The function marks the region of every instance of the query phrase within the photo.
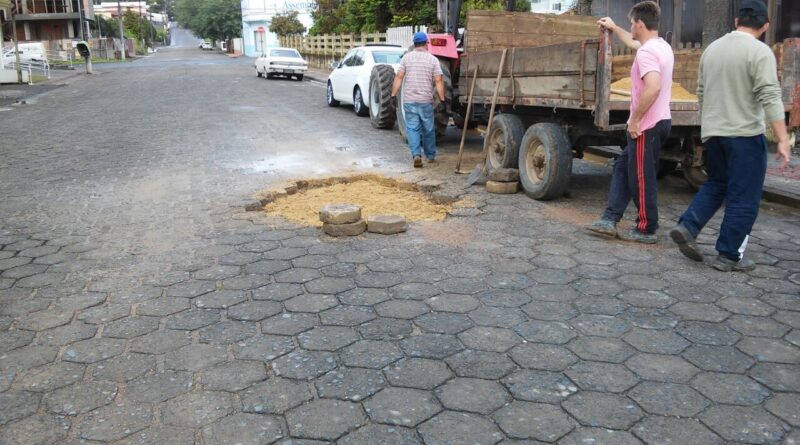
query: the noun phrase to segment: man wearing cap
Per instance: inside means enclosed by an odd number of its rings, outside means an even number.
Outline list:
[[[442,70],[437,58],[428,52],[427,48],[428,38],[425,32],[418,32],[413,35],[414,50],[409,52],[403,57],[397,70],[391,93],[394,102],[402,84],[403,88],[403,111],[405,115],[406,133],[415,169],[422,167],[422,159],[421,144],[428,162],[435,162],[436,150],[433,98],[433,86],[435,82],[440,107],[445,105],[445,93]]]
[[[764,134],[766,121],[779,141],[777,145],[777,159],[781,161],[781,169],[789,163],[790,153],[781,91],[777,77],[776,59],[771,49],[758,39],[769,29],[767,6],[760,0],[743,0],[735,21],[735,30],[713,42],[704,52],[701,58],[697,94],[701,112],[701,132],[705,153],[705,166],[708,178],[670,234],[684,255],[696,261],[703,261],[703,256],[696,247],[695,238],[724,202],[725,210],[716,245],[718,255],[711,266],[721,271],[749,271],[755,268],[754,262],[744,257],[749,235],[758,214],[767,165],[767,142]]]

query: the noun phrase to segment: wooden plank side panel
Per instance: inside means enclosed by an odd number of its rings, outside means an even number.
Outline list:
[[[504,75],[525,76],[531,76],[567,73],[573,74],[580,72],[583,64],[583,70],[588,73],[595,72],[597,65],[597,59],[596,55],[598,46],[597,42],[591,41],[582,46],[580,42],[529,48],[512,48],[509,52],[503,69]],[[497,73],[502,51],[486,51],[488,52],[471,53],[464,56],[461,64],[466,68],[463,72],[470,72],[477,66],[480,77],[494,78]],[[584,56],[580,56],[583,50]]]
[[[532,47],[584,40],[588,38],[596,38],[599,32],[595,23],[596,18],[579,16],[559,16],[547,14],[539,14],[523,12],[477,11],[469,11],[467,24],[466,43],[467,51],[471,52],[507,48]]]

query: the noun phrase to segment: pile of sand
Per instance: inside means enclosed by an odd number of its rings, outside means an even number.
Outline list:
[[[630,96],[632,85],[631,77],[626,77],[611,84],[611,100],[630,100]],[[673,82],[672,87],[672,93],[671,100],[674,102],[695,102],[698,100],[697,96],[693,94],[681,86],[679,83]]]
[[[319,212],[320,208],[328,204],[346,203],[362,206],[362,218],[375,214],[385,214],[402,215],[409,221],[443,221],[453,205],[442,205],[433,203],[422,193],[416,191],[402,190],[396,187],[388,186],[370,180],[359,180],[349,183],[337,184],[302,190],[295,194],[280,198],[264,207],[267,212],[280,215],[292,221],[311,226],[320,227]]]

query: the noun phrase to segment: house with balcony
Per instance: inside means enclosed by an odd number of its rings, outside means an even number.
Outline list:
[[[63,42],[70,42],[81,37],[88,38],[90,33],[90,25],[94,16],[92,0],[11,0],[11,10],[3,22],[3,32],[9,41],[12,34],[12,24],[7,21],[11,19],[11,12],[16,11],[17,31],[17,39],[21,42],[55,42],[59,46],[63,46]],[[83,24],[83,35],[81,31],[81,24]]]

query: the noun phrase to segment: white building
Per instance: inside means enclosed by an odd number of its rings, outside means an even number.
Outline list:
[[[273,17],[279,14],[283,14],[294,11],[298,12],[298,18],[308,30],[313,24],[311,13],[315,7],[315,0],[241,0],[242,12],[242,36],[244,44],[244,52],[246,56],[256,57],[263,53],[265,48],[280,46],[278,36],[268,31]]]
[[[565,12],[574,5],[574,0],[531,0],[531,12],[538,13],[543,13],[560,14]]]

